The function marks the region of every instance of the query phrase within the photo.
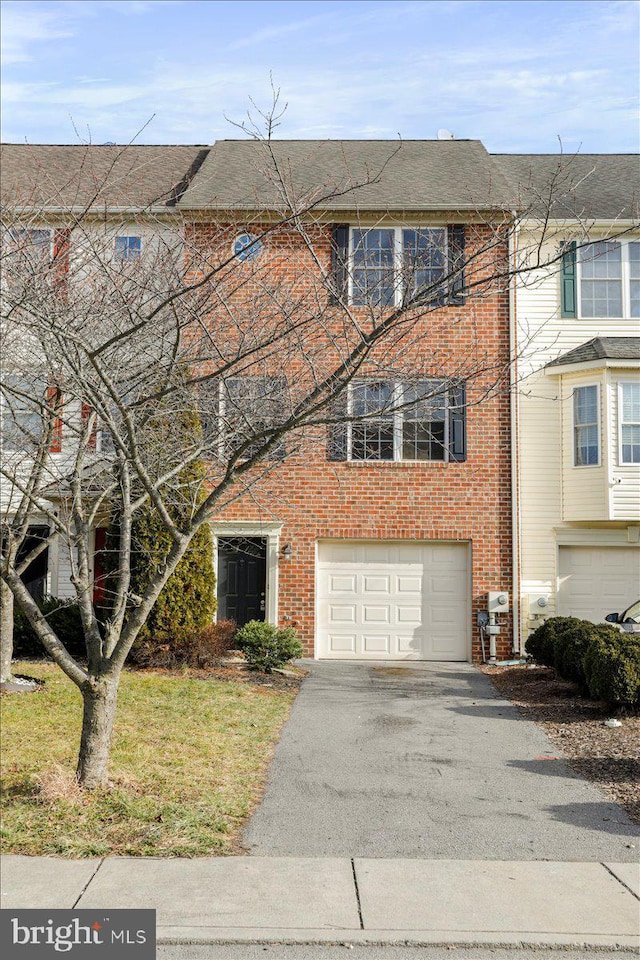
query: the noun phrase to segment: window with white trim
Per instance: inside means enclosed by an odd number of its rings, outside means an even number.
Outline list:
[[[600,463],[599,444],[599,401],[597,384],[574,388],[573,397],[574,449],[574,466],[596,466]]]
[[[352,461],[442,461],[466,459],[464,389],[462,385],[440,380],[431,379],[408,382],[390,380],[364,380],[351,383],[342,399],[343,409],[346,402],[347,423],[333,426],[333,459],[344,459]],[[343,456],[335,450],[337,430],[342,434]]]
[[[286,377],[266,376],[254,376],[232,377],[218,382],[218,412],[217,421],[219,454],[225,459],[242,449],[241,459],[253,457],[259,448],[268,442],[270,432],[277,429],[287,418],[290,408],[288,400]],[[268,459],[281,459],[285,453],[284,443],[280,440],[267,454]],[[203,422],[203,431],[207,442],[206,432],[207,428]]]
[[[640,382],[627,382],[619,384],[620,436],[620,464],[640,464]]]
[[[140,258],[142,247],[142,242],[140,236],[118,236],[114,238],[114,252],[117,259],[125,261],[132,261]]]
[[[350,273],[350,301],[355,305],[367,305],[389,307],[400,305],[405,298],[414,296],[422,291],[435,290],[438,296],[438,283],[444,280],[447,273],[447,231],[446,227],[419,228],[384,227],[367,229],[351,227],[349,241]]]
[[[640,317],[640,241],[602,240],[580,247],[577,252],[579,307],[579,316],[586,319],[595,318],[609,318]]]

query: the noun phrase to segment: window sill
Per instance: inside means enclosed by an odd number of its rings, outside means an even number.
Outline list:
[[[449,463],[458,461],[405,460],[400,461],[382,460],[346,460],[342,461],[346,466],[357,469],[368,468],[404,469],[427,468],[442,468],[447,467]]]

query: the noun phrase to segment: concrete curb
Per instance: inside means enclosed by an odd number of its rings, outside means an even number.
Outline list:
[[[639,950],[640,946],[640,864],[519,861],[407,860],[324,858],[261,858],[243,857],[188,859],[120,858],[86,861],[6,856],[2,858],[2,906],[6,909],[33,908],[151,908],[157,911],[158,943],[168,945],[238,943],[423,945],[521,949],[530,948]]]

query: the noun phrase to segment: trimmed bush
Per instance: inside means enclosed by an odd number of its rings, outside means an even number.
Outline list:
[[[640,638],[633,635],[620,633],[614,627],[600,626],[597,631],[584,656],[583,667],[587,685],[591,698],[607,701],[611,706],[622,707],[640,706]]]
[[[71,655],[76,658],[86,659],[86,648],[79,610],[77,603],[48,597],[39,606],[54,631]],[[14,619],[13,656],[17,659],[50,659],[49,655],[18,605],[14,603]]]
[[[238,647],[244,654],[249,665],[270,674],[273,668],[281,667],[292,659],[302,656],[303,648],[293,628],[289,627],[280,629],[266,622],[253,620],[239,629],[236,635],[235,641]]]
[[[548,619],[532,633],[528,637],[525,643],[525,650],[537,663],[549,666],[555,666],[555,642],[557,637],[566,631],[574,628],[586,622],[574,617],[554,617]]]
[[[600,630],[600,626],[586,620],[580,621],[576,625],[563,630],[555,635],[553,648],[554,652],[554,666],[558,674],[566,680],[574,681],[586,687],[585,676],[583,666],[583,660],[589,646]]]
[[[136,665],[145,667],[173,669],[183,666],[205,669],[216,666],[235,647],[236,621],[222,620],[209,625],[205,629],[189,637],[183,637],[180,643],[169,642],[160,644],[151,639],[138,642],[132,650],[131,659]]]

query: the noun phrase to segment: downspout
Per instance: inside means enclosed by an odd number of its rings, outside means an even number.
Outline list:
[[[513,595],[512,609],[513,629],[512,649],[514,654],[521,654],[520,607],[520,520],[519,497],[520,491],[518,445],[518,409],[519,411],[517,353],[518,349],[516,299],[517,213],[511,210],[514,226],[509,238],[509,260],[513,270],[509,286],[510,372],[510,445],[511,449],[512,545]]]

